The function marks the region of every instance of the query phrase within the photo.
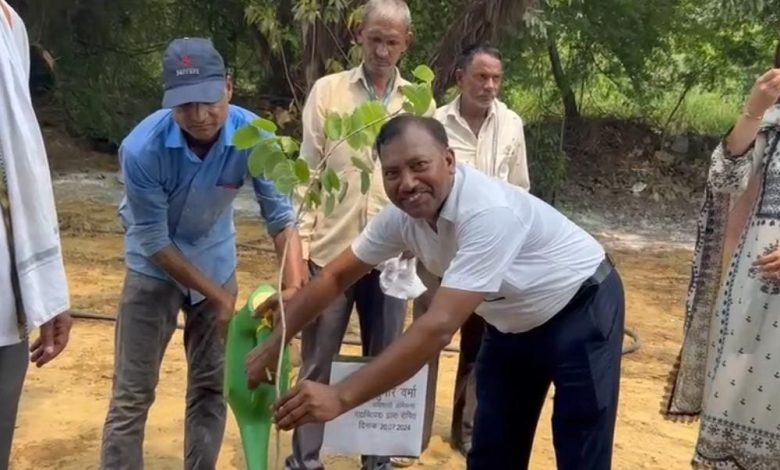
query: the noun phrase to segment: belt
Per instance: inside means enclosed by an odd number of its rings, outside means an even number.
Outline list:
[[[601,284],[611,273],[614,268],[614,263],[611,258],[609,254],[606,254],[604,259],[597,268],[593,275],[590,276],[585,282],[585,284],[592,285],[597,284]]]
[[[612,272],[614,268],[614,263],[609,254],[606,254],[604,259],[599,265],[594,273],[582,283],[580,287],[570,302],[573,302],[578,299],[593,287],[598,287]]]

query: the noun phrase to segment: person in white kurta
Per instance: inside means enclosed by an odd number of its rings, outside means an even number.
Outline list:
[[[29,44],[25,26],[21,18],[4,0],[0,0],[0,378],[0,469],[8,466],[19,401],[28,364],[28,335],[33,328],[40,327],[40,335],[30,348],[32,361],[40,368],[59,354],[67,345],[71,322],[68,312],[69,300],[56,225],[56,217],[42,138],[29,96]]]

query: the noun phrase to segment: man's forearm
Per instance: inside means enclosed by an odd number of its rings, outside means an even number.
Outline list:
[[[387,391],[409,379],[447,345],[458,328],[457,323],[443,323],[429,315],[423,315],[410,326],[406,333],[393,343],[380,355],[335,386],[338,390],[345,411],[352,409]]]
[[[284,230],[274,237],[274,244],[278,259],[281,261],[283,255],[285,244],[289,244],[283,271],[284,276],[282,280],[284,288],[299,288],[304,285],[307,278],[303,261],[303,257],[300,237],[297,230],[292,227],[289,227]]]
[[[195,289],[208,299],[214,299],[219,297],[226,292],[222,287],[207,277],[196,267],[188,260],[184,256],[175,246],[169,245],[152,256],[152,260],[175,280],[187,288]]]
[[[350,250],[346,250],[342,254],[326,266],[309,282],[294,295],[285,305],[286,335],[283,341],[288,342],[310,322],[314,319],[329,305],[351,285],[373,267],[359,261]],[[280,328],[277,324],[272,337],[274,344],[279,345],[282,339]]]
[[[315,318],[343,292],[339,282],[334,276],[323,271],[316,276],[285,305],[286,333],[285,343],[289,341]]]

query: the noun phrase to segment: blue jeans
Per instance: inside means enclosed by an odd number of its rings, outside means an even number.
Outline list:
[[[476,368],[478,406],[476,412],[473,445],[468,457],[468,470],[527,469],[538,419],[550,384],[554,382],[553,441],[559,470],[609,470],[611,466],[613,441],[618,401],[625,305],[623,287],[617,271],[613,270],[601,284],[582,289],[569,304],[545,324],[527,332],[516,334],[505,334],[488,325],[486,329]]]

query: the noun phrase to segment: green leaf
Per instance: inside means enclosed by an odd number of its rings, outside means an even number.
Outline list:
[[[310,169],[308,164],[304,159],[299,159],[294,161],[294,172],[299,182],[306,184],[310,181]]]
[[[268,178],[272,171],[278,163],[286,159],[279,147],[275,138],[267,138],[260,141],[253,151],[249,158],[250,173],[255,177],[264,176]]]
[[[245,150],[253,147],[261,141],[261,136],[257,129],[253,126],[247,126],[237,130],[233,136],[233,145],[240,150]]]
[[[324,130],[327,138],[332,141],[337,141],[342,139],[345,135],[344,128],[344,120],[339,113],[330,113],[326,116]]]
[[[404,103],[403,108],[410,113],[417,115],[424,115],[430,107],[433,97],[432,91],[429,84],[421,84],[405,85],[400,88],[402,93],[408,101]]]
[[[296,186],[296,181],[293,177],[293,179],[282,179],[275,181],[275,185],[279,192],[288,196]]]
[[[434,73],[428,66],[424,65],[420,65],[415,68],[413,72],[413,76],[419,80],[429,84],[433,81],[435,77]]]
[[[331,181],[327,176],[328,172],[332,170],[328,168],[324,170],[320,176],[319,180],[323,190],[327,192],[327,193],[331,193],[333,190],[333,186],[332,188],[330,180]]]
[[[275,184],[279,192],[285,194],[289,194],[298,182],[298,181],[293,168],[294,163],[291,160],[285,159],[279,162],[271,171],[270,178]]]
[[[332,193],[340,190],[341,186],[341,182],[337,174],[331,168],[327,168],[324,173],[322,177],[323,187],[328,193]]]
[[[349,128],[345,133],[348,137],[347,142],[353,149],[360,150],[373,145],[382,126],[388,117],[387,111],[379,101],[373,100],[362,104],[354,110],[352,114],[345,119],[344,124],[349,123]]]
[[[362,130],[351,132],[347,140],[348,145],[354,150],[360,150],[371,145],[372,142],[370,134],[366,129],[362,129]]]
[[[336,200],[335,196],[333,194],[329,194],[326,196],[325,205],[325,215],[326,217],[330,216],[335,208],[335,204]]]
[[[292,162],[288,160],[285,160],[278,163],[273,169],[269,177],[269,178],[275,182],[282,180],[289,179],[295,179],[295,175],[292,166]]]
[[[320,193],[313,189],[306,194],[304,200],[304,210],[309,211],[313,210],[317,208],[321,205]]]
[[[364,127],[375,135],[378,134],[385,120],[387,119],[388,115],[386,108],[378,101],[374,100],[364,103],[354,110],[353,114],[357,119],[353,121],[353,128]]]
[[[371,181],[370,180],[370,174],[364,171],[362,172],[361,173],[361,192],[362,194],[366,194],[369,190]]]
[[[351,159],[352,163],[359,169],[363,172],[369,172],[369,174],[372,170],[365,161],[353,156]]]
[[[262,151],[259,146],[253,150],[248,158],[247,164],[250,175],[255,178],[259,178],[264,175],[265,161],[266,153]]]
[[[319,207],[322,203],[320,192],[313,189],[307,194],[305,205],[310,209],[315,209]]]
[[[349,186],[349,185],[348,181],[344,181],[344,182],[338,196],[338,203],[341,204],[346,196]]]
[[[279,136],[279,142],[281,146],[283,152],[288,155],[292,155],[300,149],[300,146],[298,142],[292,138],[288,136]]]
[[[371,137],[367,131],[365,129],[352,133],[347,139],[347,143],[354,150],[361,150],[371,145]]]
[[[248,167],[250,174],[254,177],[267,177],[276,165],[285,158],[284,154],[280,151],[275,139],[269,138],[261,140],[253,150],[248,159]]]
[[[258,129],[266,131],[270,133],[276,133],[277,129],[277,125],[272,121],[262,118],[258,118],[252,122],[252,126]]]

